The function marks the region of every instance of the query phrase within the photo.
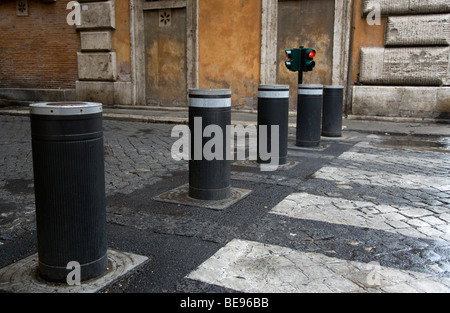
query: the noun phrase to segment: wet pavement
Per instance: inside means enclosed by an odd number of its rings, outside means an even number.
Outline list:
[[[450,136],[448,124],[406,124],[357,121],[346,121],[342,138],[323,138],[319,148],[300,148],[295,146],[295,129],[289,129],[288,158],[293,165],[273,172],[263,172],[252,162],[235,162],[231,168],[231,183],[233,188],[250,191],[244,197],[222,209],[207,208],[200,205],[162,201],[156,198],[188,183],[188,165],[186,161],[174,161],[171,156],[171,147],[177,138],[170,137],[173,124],[161,123],[146,123],[110,116],[104,120],[104,145],[107,206],[107,235],[109,248],[149,258],[128,274],[105,285],[99,292],[184,293],[240,292],[259,293],[299,293],[322,292],[333,293],[450,292]],[[28,116],[0,115],[0,270],[37,252],[30,130]],[[253,123],[252,115],[242,118],[242,123]]]

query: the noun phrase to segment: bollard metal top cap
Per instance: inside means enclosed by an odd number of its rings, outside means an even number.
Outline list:
[[[270,84],[269,84],[262,84],[258,85],[258,90],[289,90],[289,85]]]
[[[319,84],[301,84],[299,85],[298,86],[298,94],[301,95],[312,96],[316,96],[323,95],[323,85]]]
[[[289,98],[289,85],[279,85],[273,84],[275,85],[268,85],[262,84],[258,86],[258,98]]]
[[[299,84],[298,87],[300,89],[322,89],[323,87],[323,85],[321,84]]]
[[[201,96],[210,97],[212,98],[216,96],[220,96],[227,97],[227,96],[231,97],[231,90],[229,89],[204,89],[192,88],[190,89],[189,90],[189,95],[190,97]]]
[[[30,113],[37,115],[48,115],[63,116],[72,115],[83,115],[101,113],[102,111],[102,104],[93,102],[75,102],[48,102],[36,103],[30,104]]]
[[[231,107],[231,89],[189,89],[189,106],[199,108],[224,108]]]

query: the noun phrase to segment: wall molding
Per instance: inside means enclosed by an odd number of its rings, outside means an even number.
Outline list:
[[[278,13],[278,1],[268,0],[262,0],[261,36],[261,55],[260,84],[277,84],[277,49]]]

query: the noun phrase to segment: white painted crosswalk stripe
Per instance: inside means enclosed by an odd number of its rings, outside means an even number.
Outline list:
[[[291,217],[291,218],[302,219],[367,228],[382,230],[419,238],[439,240],[446,237],[448,233],[435,230],[431,233],[432,227],[428,224],[423,223],[423,226],[416,229],[408,218],[408,215],[413,215],[421,217],[426,217],[434,215],[430,211],[407,206],[391,207],[387,205],[376,205],[369,201],[349,200],[341,198],[337,198],[313,195],[306,193],[293,193],[287,197],[271,210],[270,213]]]
[[[448,286],[450,279],[433,277],[433,275],[397,269],[381,266],[375,262],[367,263],[344,260],[310,252],[301,252],[288,248],[251,241],[236,239],[229,243],[187,276],[190,279],[220,286],[242,292],[255,293],[285,293],[356,292],[378,291],[383,292],[409,292],[413,291],[426,292],[449,292]]]

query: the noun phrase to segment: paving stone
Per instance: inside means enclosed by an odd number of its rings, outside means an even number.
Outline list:
[[[419,227],[417,230],[426,235],[430,237],[438,238],[442,236],[443,234],[444,233],[432,227]]]
[[[403,209],[399,212],[403,215],[414,218],[427,216],[432,214],[430,211],[425,209],[412,208],[410,209]]]
[[[407,219],[406,222],[410,225],[416,227],[425,227],[429,226],[429,224],[423,221],[423,220],[419,218],[415,218],[413,219]]]

